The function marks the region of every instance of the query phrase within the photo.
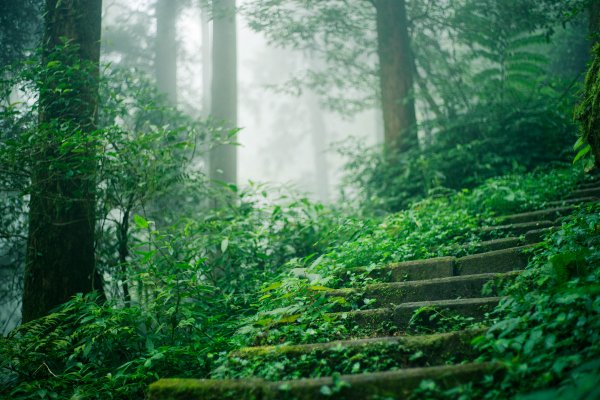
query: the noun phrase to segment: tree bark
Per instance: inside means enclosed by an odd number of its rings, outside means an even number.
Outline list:
[[[316,183],[316,192],[321,202],[326,203],[329,199],[329,168],[326,155],[327,139],[327,134],[326,123],[316,95],[310,94],[307,99],[310,122],[314,159]]]
[[[93,134],[96,128],[102,0],[47,0],[42,64],[46,70],[39,94],[39,123],[35,147],[32,154],[32,169],[28,240],[23,299],[23,323],[47,314],[49,310],[68,300],[76,293],[87,293],[102,287],[95,269],[94,245],[96,170],[95,145]],[[65,37],[69,44],[64,44]]]
[[[235,0],[213,0],[213,60],[211,98],[211,114],[216,121],[222,123],[226,131],[235,128],[237,124],[237,48],[235,10]],[[234,144],[222,144],[214,147],[210,153],[210,176],[212,180],[225,182],[231,184],[237,184],[237,152]],[[226,137],[224,132],[222,139]]]
[[[203,117],[207,118],[210,114],[211,104],[210,92],[211,82],[211,50],[210,19],[209,10],[202,6],[201,11],[201,29],[202,47],[201,51],[202,57],[202,98],[201,113]]]
[[[157,85],[160,91],[167,95],[168,99],[172,105],[177,105],[177,52],[176,25],[178,0],[157,0],[156,5],[156,31],[155,70]]]
[[[592,0],[589,6],[589,31],[592,42],[592,48],[594,44],[595,44],[600,42],[600,1]]]
[[[396,153],[405,151],[418,146],[418,139],[415,127],[416,121],[415,103],[413,93],[413,62],[409,36],[405,0],[374,0],[376,16],[378,43],[378,53],[380,65],[380,77],[381,101],[384,123],[384,143],[387,149]]]

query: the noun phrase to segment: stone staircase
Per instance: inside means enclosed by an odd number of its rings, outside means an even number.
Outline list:
[[[486,375],[503,373],[499,365],[475,362],[478,356],[471,344],[472,339],[483,333],[483,328],[447,333],[409,335],[409,328],[417,310],[427,309],[479,322],[499,303],[498,288],[513,279],[526,267],[530,254],[527,250],[540,240],[547,231],[560,223],[560,219],[574,210],[578,204],[600,200],[600,186],[595,182],[581,184],[567,199],[546,204],[546,209],[507,216],[501,219],[501,225],[482,228],[483,235],[490,239],[479,244],[480,253],[463,257],[443,257],[392,264],[371,271],[356,269],[350,272],[365,272],[383,282],[359,288],[343,288],[328,292],[327,296],[354,300],[370,305],[367,309],[349,310],[342,305],[328,316],[340,320],[351,329],[359,329],[364,338],[313,344],[248,347],[229,354],[231,366],[246,365],[250,359],[278,363],[291,374],[294,366],[302,364],[302,370],[292,380],[276,381],[256,378],[242,379],[162,379],[150,386],[149,395],[150,400],[201,399],[398,399],[408,397],[425,379],[433,381],[441,388],[448,388],[464,383],[477,383]],[[339,371],[326,378],[310,378],[313,372],[324,368],[328,371]],[[356,373],[348,373],[348,362],[359,366]],[[368,358],[371,353],[377,358]]]

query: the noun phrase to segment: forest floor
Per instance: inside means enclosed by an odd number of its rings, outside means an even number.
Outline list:
[[[483,219],[476,235],[480,240],[476,243],[469,240],[438,257],[394,263],[375,267],[354,267],[336,272],[338,287],[312,288],[336,305],[321,317],[326,325],[339,326],[337,335],[314,335],[314,342],[304,337],[296,340],[290,335],[272,340],[256,340],[256,345],[240,348],[224,355],[212,379],[162,379],[150,386],[150,398],[154,400],[187,399],[304,399],[497,398],[546,387],[554,392],[534,393],[527,398],[558,398],[566,393],[588,396],[597,376],[586,372],[599,366],[589,362],[598,355],[598,315],[600,308],[597,293],[598,255],[600,181],[589,179],[582,181],[566,196],[541,203],[535,210]],[[313,328],[301,325],[302,315],[294,315],[264,329],[279,329],[279,325],[300,325],[304,331]]]

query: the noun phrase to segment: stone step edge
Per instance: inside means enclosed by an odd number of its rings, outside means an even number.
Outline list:
[[[527,261],[527,257],[522,256],[522,252],[533,247],[535,243],[530,244],[485,252],[462,257],[441,257],[419,260],[406,261],[387,265],[375,268],[367,273],[375,277],[382,277],[389,274],[393,277],[392,281],[416,281],[465,275],[460,271],[466,271],[473,275],[477,270],[477,265],[484,262],[486,267],[490,267],[490,260],[498,260],[496,264],[502,264],[508,262],[515,262],[513,270],[523,269],[526,265]],[[367,268],[363,267],[359,267],[338,272],[338,276],[342,278],[345,273],[360,273],[367,272]],[[509,272],[501,269],[497,272]],[[398,277],[405,278],[404,280],[397,279]]]
[[[600,197],[596,196],[590,196],[586,197],[573,198],[561,200],[546,202],[545,204],[546,206],[557,207],[569,205],[578,205],[586,203],[595,202],[600,200]]]
[[[514,277],[520,273],[520,271],[511,271],[509,272],[498,272],[451,276],[447,277],[436,278],[421,280],[399,282],[379,283],[367,285],[363,288],[347,288],[335,289],[324,294],[329,297],[344,297],[359,294],[367,296],[374,291],[396,290],[400,291],[417,287],[442,285],[473,281],[490,281],[496,279],[501,279]]]
[[[577,209],[576,205],[555,207],[532,211],[502,216],[498,216],[498,220],[502,221],[502,224],[512,224],[532,222],[543,220],[553,220],[568,215]]]
[[[424,308],[432,308],[436,309],[457,311],[458,313],[467,317],[472,317],[481,320],[486,312],[492,311],[499,303],[502,297],[482,297],[476,298],[414,302],[409,302],[390,307],[362,310],[347,311],[327,313],[328,318],[350,322],[361,327],[372,329],[374,324],[380,325],[386,323],[394,325],[394,332],[402,332],[408,325],[415,311]]]
[[[371,346],[392,345],[400,345],[410,348],[418,348],[429,347],[455,340],[469,342],[476,337],[485,333],[486,328],[480,328],[457,331],[453,332],[421,335],[406,335],[353,339],[339,340],[321,343],[295,344],[289,344],[245,347],[230,353],[230,357],[248,358],[259,357],[268,354],[296,355],[309,353],[313,351],[323,351],[353,348],[363,348]]]
[[[274,400],[283,398],[301,400],[326,398],[331,399],[365,399],[383,395],[407,396],[418,387],[423,380],[433,380],[442,388],[450,388],[463,383],[480,381],[486,375],[501,371],[503,367],[494,363],[469,363],[461,364],[416,368],[341,376],[337,378],[328,377],[271,382],[260,379],[235,380],[187,379],[162,379],[149,385],[149,400],[195,399],[199,400],[234,399]],[[331,390],[322,390],[326,386]]]

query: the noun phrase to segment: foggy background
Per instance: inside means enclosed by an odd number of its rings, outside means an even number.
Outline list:
[[[310,61],[299,51],[276,48],[268,44],[262,35],[252,31],[247,25],[243,15],[237,14],[238,80],[238,126],[242,129],[238,136],[238,184],[243,185],[249,181],[281,184],[295,188],[321,201],[334,200],[341,174],[342,158],[331,149],[331,145],[355,136],[369,146],[383,140],[380,111],[368,110],[353,116],[342,116],[325,108],[313,93],[305,91],[298,97],[276,89],[306,69]],[[193,1],[182,2],[177,24],[178,56],[178,107],[193,116],[202,117],[202,96],[208,88],[202,88],[202,47],[201,10],[199,2]],[[110,51],[121,45],[113,36],[117,30],[134,29],[136,24],[144,25],[148,39],[155,35],[154,0],[109,0],[104,2],[103,31],[103,61],[123,63],[123,59]],[[144,42],[139,40],[137,49],[130,49],[132,53],[147,51],[151,58],[153,49],[144,49]],[[238,0],[237,7],[245,5],[245,0]]]

